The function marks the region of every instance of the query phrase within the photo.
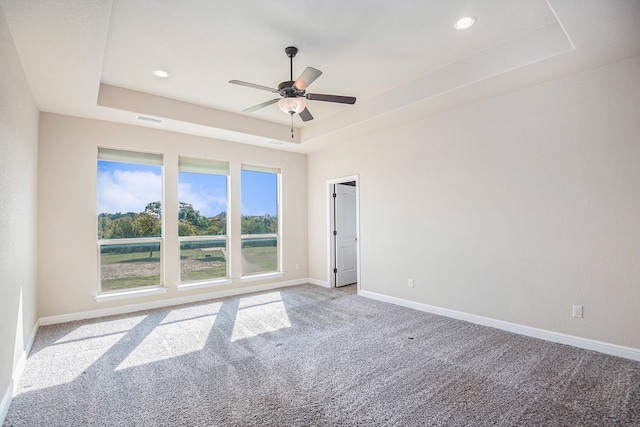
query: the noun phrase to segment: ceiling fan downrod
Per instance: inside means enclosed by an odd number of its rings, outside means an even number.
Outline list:
[[[290,59],[290,81],[293,81],[293,59],[296,55],[298,51],[297,47],[292,46],[288,46],[290,47],[285,48],[285,52]]]

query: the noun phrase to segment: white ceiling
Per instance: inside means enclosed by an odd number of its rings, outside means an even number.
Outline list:
[[[383,126],[394,125],[558,77],[640,55],[640,0],[396,0],[320,1],[262,0],[0,0],[0,7],[7,22],[39,108],[44,111],[134,124],[306,153],[329,145],[337,131],[356,136]],[[272,93],[229,84],[232,78],[271,87],[289,79],[289,61],[283,49],[292,44],[300,49],[294,61],[294,79],[308,65],[324,72],[306,91],[358,97],[355,106],[309,101],[308,107],[315,119],[306,123],[294,117],[295,137],[291,139],[289,117],[273,105],[253,113],[242,113],[243,109],[275,97]],[[453,29],[454,20],[467,14],[477,17],[476,25],[466,30]],[[135,120],[138,115],[162,118],[163,124],[151,124]],[[161,80],[150,73],[160,67],[172,75]],[[267,144],[268,140],[287,141],[279,146]]]

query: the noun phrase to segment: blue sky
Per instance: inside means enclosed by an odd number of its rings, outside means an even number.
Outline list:
[[[242,215],[247,215],[251,216],[269,214],[275,217],[277,210],[277,175],[269,173],[249,171],[243,170],[241,175],[242,193]]]
[[[147,204],[162,199],[162,167],[152,166],[98,160],[98,213],[135,212],[142,212]],[[217,175],[189,173],[180,173],[178,191],[180,201],[190,203],[204,216],[214,216],[226,209],[227,192],[226,177]],[[249,171],[242,171],[242,215],[262,215],[266,213],[276,216],[277,206],[277,176],[273,174]]]

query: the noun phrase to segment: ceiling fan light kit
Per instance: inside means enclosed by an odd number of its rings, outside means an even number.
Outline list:
[[[293,114],[297,114],[303,111],[306,107],[306,102],[304,98],[291,97],[287,97],[279,100],[278,105],[281,111],[285,113],[293,115]]]
[[[297,47],[289,46],[284,50],[290,60],[290,80],[282,82],[279,84],[277,89],[252,83],[236,80],[229,81],[229,83],[261,90],[272,92],[280,95],[281,99],[276,98],[248,108],[243,110],[243,112],[251,113],[267,106],[277,103],[281,111],[287,114],[290,114],[293,120],[293,115],[298,114],[303,121],[309,121],[314,119],[307,107],[307,100],[329,102],[345,104],[355,104],[356,97],[321,94],[306,93],[307,87],[317,79],[323,72],[312,67],[306,67],[297,80],[293,81],[293,59],[296,55],[298,51]]]

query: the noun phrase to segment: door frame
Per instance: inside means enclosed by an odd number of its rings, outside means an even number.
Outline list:
[[[333,272],[335,256],[335,248],[332,230],[333,220],[332,222],[333,212],[333,185],[355,181],[356,195],[356,247],[357,290],[359,292],[361,288],[360,242],[360,223],[359,219],[360,215],[359,190],[360,186],[359,179],[359,175],[351,175],[332,179],[326,180],[326,197],[327,205],[326,212],[327,224],[326,228],[327,244],[327,263],[328,285],[332,288],[336,287],[335,276]]]

